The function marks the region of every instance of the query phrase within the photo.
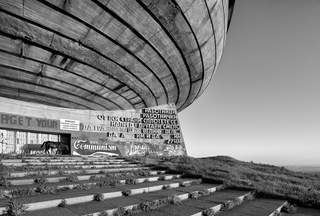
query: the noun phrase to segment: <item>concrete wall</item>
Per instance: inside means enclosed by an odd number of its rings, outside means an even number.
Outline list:
[[[125,156],[130,155],[143,155],[147,154],[166,155],[182,155],[186,154],[186,150],[181,131],[176,109],[174,104],[164,105],[156,107],[142,109],[110,111],[82,110],[55,107],[8,99],[0,97],[0,129],[5,129],[18,130],[58,134],[65,136],[70,135],[70,147],[72,155],[85,155],[104,154]]]

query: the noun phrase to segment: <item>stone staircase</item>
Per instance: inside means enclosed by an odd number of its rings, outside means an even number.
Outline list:
[[[277,215],[285,201],[281,200],[254,198],[251,191],[223,189],[221,185],[204,183],[199,179],[183,178],[179,173],[169,174],[162,170],[153,170],[138,164],[133,164],[119,158],[107,157],[25,157],[21,159],[1,160],[3,170],[1,171],[2,180],[0,206],[0,214],[10,211],[16,211],[18,216],[27,207],[25,215],[31,216],[47,216],[98,215],[102,216],[109,215],[150,215],[155,216],[159,215],[204,216],[216,215],[227,216],[251,216],[266,216]]]

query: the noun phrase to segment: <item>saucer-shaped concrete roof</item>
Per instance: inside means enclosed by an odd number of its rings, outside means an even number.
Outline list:
[[[3,97],[49,105],[79,109],[108,110],[134,109],[174,103],[179,111],[183,110],[202,94],[208,85],[221,57],[225,43],[227,29],[231,18],[234,1],[223,0],[63,0],[0,0],[0,97]]]

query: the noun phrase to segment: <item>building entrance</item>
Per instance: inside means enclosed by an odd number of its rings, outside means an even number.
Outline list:
[[[69,150],[64,150],[62,154],[70,154],[70,134],[57,134],[43,133],[37,132],[25,131],[6,129],[0,129],[0,153],[5,154],[44,154],[44,148],[40,148],[43,142],[48,141],[63,142],[69,146]]]

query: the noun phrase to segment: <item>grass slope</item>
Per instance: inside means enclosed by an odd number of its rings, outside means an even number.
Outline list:
[[[311,174],[291,171],[283,167],[279,167],[271,165],[246,162],[240,161],[226,156],[222,156],[203,158],[181,157],[165,157],[147,156],[145,157],[129,157],[128,160],[141,163],[146,166],[153,166],[157,168],[165,169],[170,172],[178,172],[188,176],[201,178],[205,181],[223,183],[225,187],[229,188],[248,189],[256,191],[258,196],[276,198],[282,198],[288,200],[292,203],[305,206],[320,208],[320,176],[316,174]]]

